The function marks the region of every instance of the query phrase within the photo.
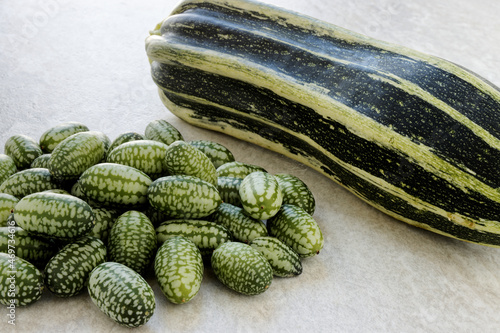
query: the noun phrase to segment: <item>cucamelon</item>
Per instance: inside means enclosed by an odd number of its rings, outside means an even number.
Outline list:
[[[4,154],[0,154],[0,184],[1,184],[9,177],[18,171],[15,163],[13,159],[8,155]]]
[[[117,262],[123,264],[142,275],[152,262],[154,258],[157,247],[157,239],[155,229],[148,217],[142,212],[132,210],[124,213],[117,218],[110,229],[107,246],[108,250],[109,261]]]
[[[235,206],[241,207],[241,202],[239,194],[239,188],[243,180],[242,178],[225,176],[219,176],[218,179],[217,188],[223,202],[231,204]]]
[[[43,293],[44,283],[42,272],[32,264],[23,259],[7,253],[0,253],[0,303],[4,305],[25,306],[32,304],[40,299]]]
[[[45,131],[41,136],[39,140],[39,144],[41,148],[44,153],[51,153],[55,148],[58,144],[68,137],[76,133],[89,131],[89,128],[85,124],[78,122],[73,121],[61,123],[50,128]]]
[[[112,141],[110,147],[109,145],[108,151],[110,152],[115,148],[124,143],[138,140],[142,140],[146,139],[144,135],[136,132],[126,132],[119,135]]]
[[[252,0],[187,0],[180,3],[164,21],[158,24],[146,41],[146,49],[151,65],[152,77],[160,89],[160,98],[170,111],[191,124],[223,132],[284,154],[317,170],[376,208],[409,224],[448,236],[479,244],[500,246],[500,167],[500,89],[470,71],[443,59],[389,43],[383,42],[295,12]]]
[[[112,262],[105,262],[94,268],[90,274],[87,288],[92,302],[105,314],[113,320],[121,325],[132,328],[141,326],[148,322],[154,313],[156,305],[153,289],[151,287],[141,275],[123,264]]]
[[[53,294],[59,297],[71,297],[80,293],[86,286],[90,272],[98,265],[106,261],[107,250],[105,245],[100,239],[90,236],[85,236],[66,245],[55,254],[46,265],[44,271],[44,280],[47,287]]]
[[[92,208],[84,201],[76,197],[69,195],[45,192],[37,192],[24,197],[16,205],[14,209],[14,214],[15,220],[19,227],[34,235],[40,236],[46,238],[51,238],[63,240],[70,240],[78,238],[88,234],[93,228],[95,217]]]
[[[235,161],[234,155],[232,153],[228,148],[219,143],[213,141],[207,140],[195,140],[187,142],[192,146],[198,149],[206,155],[210,159],[213,164],[216,169],[223,164]]]
[[[268,234],[277,238],[285,244],[293,249],[301,257],[308,257],[316,255],[320,252],[324,244],[324,240],[322,232],[318,224],[309,213],[300,207],[288,204],[283,204],[278,213],[267,221]]]
[[[12,175],[0,185],[0,193],[4,193],[12,195],[20,199],[25,196],[34,193],[52,189],[58,189],[61,185],[54,178],[50,171],[45,168],[32,168],[28,169],[25,169]]]
[[[145,132],[145,137],[150,140],[158,141],[163,143],[169,145],[178,140],[183,140],[182,134],[171,124],[165,120],[160,119],[156,120],[150,122],[146,127]]]
[[[155,276],[163,293],[170,302],[177,304],[187,303],[196,296],[201,286],[204,265],[200,251],[196,245],[189,239],[180,236],[176,236],[168,239],[161,245],[156,254],[154,264]]]
[[[0,193],[0,226],[4,226],[4,225],[8,218],[11,213],[12,213],[15,206],[19,200],[18,198],[12,195],[5,193]]]
[[[103,207],[99,207],[97,208],[93,207],[92,209],[95,216],[95,221],[94,226],[88,235],[101,239],[106,245],[108,242],[109,233],[117,217],[120,215],[117,210],[112,209]]]
[[[273,275],[280,277],[288,277],[300,275],[303,269],[300,257],[294,250],[275,237],[265,236],[263,237],[259,237],[252,240],[249,245],[261,253],[269,262],[273,270]]]
[[[259,252],[247,244],[236,242],[226,242],[218,247],[214,252],[211,259],[211,264],[216,277],[227,287],[239,293],[247,295],[255,295],[260,294],[269,289],[273,279],[273,271],[267,259]]]
[[[173,176],[162,177],[157,179],[150,184],[148,191],[148,198],[151,206],[172,218],[202,218],[209,215],[214,212],[221,203],[221,199],[216,186],[197,177],[185,175],[171,175]]]
[[[277,181],[274,176],[266,172],[256,171],[258,172],[253,172],[244,178],[239,188],[239,194],[243,209],[244,209],[247,214],[256,219],[265,220],[275,215],[281,207],[283,200],[281,189]]]
[[[109,207],[138,207],[147,203],[147,195],[148,189],[152,181],[144,172],[132,167],[115,163],[100,163],[90,167],[82,173],[78,181],[79,186],[83,196],[95,203]]]
[[[34,159],[30,166],[30,168],[43,168],[48,169],[49,167],[49,162],[51,155],[52,154],[43,154]]]
[[[280,188],[283,195],[283,204],[292,204],[298,206],[302,208],[311,215],[313,215],[315,210],[315,199],[313,194],[306,184],[299,178],[293,175],[281,173],[273,175],[278,182]]]
[[[232,161],[234,162],[229,162],[222,165],[217,168],[217,173],[218,177],[232,177],[244,179],[248,175],[253,172],[261,171],[262,172],[267,172],[263,167],[256,165],[238,161]]]
[[[4,150],[5,154],[12,158],[18,170],[29,168],[32,162],[39,156],[43,154],[42,150],[37,142],[32,138],[28,136],[24,135],[14,135],[9,137],[5,143]]]

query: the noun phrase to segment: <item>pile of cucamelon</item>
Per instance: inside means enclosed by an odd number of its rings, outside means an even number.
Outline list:
[[[323,235],[313,216],[315,208],[314,197],[304,182],[290,174],[270,174],[260,166],[236,161],[233,154],[223,145],[209,140],[185,141],[179,131],[165,120],[154,120],[147,125],[144,134],[133,132],[122,133],[113,142],[103,132],[90,130],[85,124],[74,122],[58,124],[42,134],[38,142],[27,135],[15,135],[6,140],[4,152],[0,157],[0,303],[11,306],[26,306],[39,300],[45,288],[58,297],[72,297],[86,289],[93,302],[109,317],[124,326],[137,327],[146,323],[152,316],[156,306],[153,290],[144,277],[148,269],[152,269],[161,290],[170,303],[181,304],[190,301],[199,291],[205,267],[210,267],[219,281],[239,294],[256,295],[268,290],[274,276],[289,277],[302,274],[302,258],[317,255],[323,246]]]

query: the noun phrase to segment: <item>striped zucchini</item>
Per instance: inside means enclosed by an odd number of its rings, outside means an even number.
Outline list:
[[[44,272],[44,280],[47,287],[54,295],[65,298],[74,296],[80,293],[86,286],[90,272],[98,265],[106,261],[107,250],[105,245],[100,239],[90,236],[86,236],[66,245],[52,257],[45,267]]]
[[[234,161],[230,162],[224,164],[217,168],[217,173],[218,177],[232,177],[239,178],[243,179],[244,178],[251,173],[256,171],[267,172],[263,167],[256,165],[238,161]]]
[[[180,236],[176,236],[168,239],[161,245],[157,252],[154,263],[154,271],[159,285],[163,293],[169,301],[175,304],[180,304],[187,303],[196,296],[201,286],[204,265],[200,251],[196,245],[188,239]]]
[[[149,123],[146,127],[145,132],[145,137],[150,140],[158,141],[163,143],[169,145],[178,140],[183,140],[183,136],[173,125],[168,122],[164,120],[154,120]]]
[[[18,170],[29,168],[31,163],[39,156],[43,154],[42,150],[37,142],[32,138],[28,136],[24,135],[14,135],[9,137],[5,143],[4,150],[6,155],[10,156],[13,160]]]
[[[109,253],[109,261],[117,262],[123,264],[142,275],[152,262],[154,258],[157,248],[157,239],[155,229],[148,217],[142,212],[132,210],[124,213],[117,218],[111,228],[107,245]]]
[[[249,245],[261,253],[269,262],[273,270],[273,275],[281,277],[290,277],[300,275],[302,272],[302,264],[299,255],[288,246],[275,237],[266,236],[264,237],[260,237],[253,239]]]
[[[52,189],[56,189],[60,187],[60,185],[54,178],[48,168],[31,168],[29,169],[25,169],[12,175],[0,185],[0,193],[4,193],[12,195],[20,199],[27,195],[34,193]]]
[[[207,140],[194,140],[187,142],[192,146],[198,149],[202,152],[209,157],[215,168],[217,168],[223,164],[235,161],[234,156],[228,148],[219,143]]]
[[[44,153],[51,153],[55,148],[58,144],[68,137],[74,134],[81,132],[89,131],[89,128],[85,124],[78,122],[71,121],[73,122],[67,122],[61,123],[50,128],[45,131],[40,137],[39,142],[40,147]]]
[[[229,288],[239,293],[247,295],[255,295],[260,294],[269,289],[273,279],[273,271],[267,259],[259,252],[247,244],[236,242],[227,242],[218,247],[214,252],[211,259],[211,264],[217,279]]]
[[[63,240],[70,240],[78,238],[88,234],[92,229],[94,224],[95,216],[91,207],[84,201],[74,196],[47,192],[37,192],[29,195],[21,199],[16,205],[14,209],[14,214],[15,220],[19,227],[34,235],[46,238],[51,238]]]
[[[440,58],[376,40],[288,10],[249,0],[187,0],[180,3],[171,16],[156,26],[146,41],[147,54],[151,62],[152,75],[159,88],[160,97],[169,110],[191,124],[223,132],[284,154],[314,168],[378,209],[407,223],[448,236],[479,244],[500,246],[500,167],[500,90],[468,70]]]
[[[253,218],[258,219],[265,220],[275,215],[281,207],[283,199],[282,193],[278,183],[274,176],[266,172],[253,172],[244,178],[239,189],[239,194],[243,209]]]
[[[0,154],[0,184],[2,184],[5,180],[18,171],[15,163],[13,159],[8,155],[4,154]]]
[[[123,326],[132,328],[141,326],[147,323],[154,313],[156,305],[153,290],[140,274],[122,264],[113,262],[105,262],[94,268],[90,274],[87,288],[92,302],[104,313],[113,320]]]

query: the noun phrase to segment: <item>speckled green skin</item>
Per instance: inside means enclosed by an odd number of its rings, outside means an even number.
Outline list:
[[[18,170],[29,168],[33,160],[34,160],[39,156],[43,154],[42,150],[37,142],[32,138],[28,136],[24,135],[14,135],[9,137],[5,143],[4,150],[5,154],[12,158]]]
[[[173,175],[159,178],[152,183],[148,190],[148,199],[152,207],[161,211],[172,218],[202,218],[207,216],[215,211],[222,201],[216,187],[212,184],[196,177],[183,175]]]
[[[76,180],[86,170],[92,166],[100,162],[104,159],[106,152],[105,146],[101,137],[93,132],[79,132],[68,137],[56,146],[51,155],[49,162],[49,170],[56,180]]]
[[[187,142],[192,146],[193,146],[202,152],[210,159],[213,164],[216,169],[223,164],[235,161],[235,158],[231,151],[226,147],[219,143],[208,140],[194,140]]]
[[[273,270],[273,275],[280,277],[290,277],[300,275],[303,269],[299,255],[288,246],[276,238],[274,237],[267,236],[265,237],[260,237],[253,239],[249,245],[261,253],[269,262]]]
[[[151,222],[145,214],[141,212],[132,210],[124,213],[117,218],[110,230],[108,242],[108,250],[109,260],[123,264],[129,267],[140,274],[143,274],[154,258],[157,247],[157,241],[155,229]]]
[[[290,247],[303,258],[317,255],[322,249],[324,244],[324,240],[322,232],[319,226],[310,214],[301,208],[293,205],[284,204],[276,215],[267,221],[268,234],[277,238]]]
[[[106,256],[107,252],[105,244],[99,239],[91,236],[86,236],[66,245],[53,256],[47,264],[44,271],[44,280],[47,287],[52,293],[59,297],[71,297],[80,293],[86,286],[90,272],[98,265],[106,261]]]
[[[194,243],[188,239],[180,236],[176,236],[168,239],[161,245],[157,252],[154,263],[154,271],[159,285],[163,293],[169,301],[175,304],[180,304],[187,303],[196,296],[201,286],[204,266],[200,251]]]
[[[214,213],[210,217],[211,221],[213,221],[224,226],[231,234],[234,239],[241,242],[247,243],[257,237],[267,236],[268,234],[265,224],[260,220],[255,219],[247,215],[242,208],[226,203],[222,203]]]
[[[145,137],[150,140],[158,141],[169,145],[178,140],[183,140],[183,136],[173,125],[168,122],[164,120],[160,119],[161,120],[156,120],[152,121],[146,126],[145,133]]]
[[[112,150],[107,156],[107,162],[112,163],[116,163],[130,166],[142,171],[147,174],[150,178],[155,179],[163,176],[167,176],[168,172],[166,166],[166,153],[169,146],[160,142],[152,140],[136,140],[123,143]]]
[[[30,168],[44,168],[48,169],[49,165],[49,161],[51,156],[51,154],[43,154],[39,156],[31,163]]]
[[[196,220],[180,219],[178,220],[168,220],[161,223],[156,229],[157,240],[159,245],[161,244],[171,237],[180,236],[184,237],[192,241],[200,250],[203,257],[211,256],[213,251],[219,246],[224,243],[232,240],[230,232],[223,226],[214,222],[202,220]]]
[[[302,180],[294,175],[281,173],[282,174],[275,174],[274,176],[278,182],[282,192],[283,196],[283,204],[292,204],[298,206],[302,208],[308,213],[313,216],[316,204],[315,199],[312,192]]]
[[[26,306],[32,304],[40,299],[42,295],[44,284],[42,272],[32,264],[25,260],[5,253],[0,253],[0,304],[8,305],[14,302],[15,306]],[[13,288],[11,289],[11,284]]]
[[[45,131],[41,136],[39,140],[39,144],[41,148],[44,153],[49,153],[53,151],[58,144],[68,137],[79,132],[89,131],[89,128],[85,124],[78,122],[66,122],[54,126]]]
[[[242,178],[225,176],[219,176],[218,181],[217,188],[223,202],[231,204],[240,207],[242,206],[239,194],[239,188],[241,183],[243,179]]]
[[[222,165],[217,168],[217,173],[218,177],[234,177],[243,179],[248,175],[253,172],[259,171],[266,172],[266,170],[262,167],[257,165],[236,161],[232,161],[234,162],[229,162]]]
[[[9,252],[9,248],[15,249],[15,255],[20,258],[24,259],[33,264],[39,268],[43,268],[51,257],[57,252],[57,247],[55,243],[49,240],[47,240],[34,236],[21,228],[14,226],[8,226],[4,227],[0,227],[0,252],[7,253]]]
[[[255,295],[260,294],[269,289],[272,282],[273,276],[273,271],[267,259],[259,252],[247,244],[236,242],[227,242],[218,247],[212,255],[211,264],[216,277],[225,285],[236,292],[247,295]]]
[[[140,274],[122,264],[113,262],[106,262],[97,266],[90,274],[88,285],[88,292],[93,303],[104,313],[113,320],[121,325],[132,328],[141,326],[148,322],[153,315],[156,307],[154,293],[151,287]]]
[[[146,139],[144,135],[139,133],[133,132],[128,132],[118,135],[111,143],[111,144],[108,149],[108,152],[110,152],[115,148],[124,143],[138,140],[142,140]]]
[[[208,156],[193,146],[183,141],[176,141],[168,147],[166,155],[166,167],[170,175],[188,175],[200,178],[214,185],[217,185],[217,173],[215,167]]]
[[[100,239],[107,245],[109,233],[113,224],[120,214],[116,210],[103,207],[94,208],[93,206],[93,210],[95,217],[95,221],[94,226],[89,234],[89,235]]]
[[[144,172],[129,166],[113,163],[101,163],[88,168],[81,176],[78,181],[80,189],[84,196],[93,202],[110,207],[136,207],[141,206],[147,203],[147,192],[152,180]]]
[[[239,188],[239,194],[242,206],[246,213],[253,218],[263,220],[265,220],[275,215],[281,207],[283,199],[280,187],[274,176],[266,172],[256,171],[258,172],[253,172],[244,178]]]
[[[93,227],[95,218],[92,208],[84,201],[74,196],[47,192],[37,192],[29,195],[21,199],[16,205],[14,211],[14,217],[18,226],[30,233],[41,237],[65,240],[77,239],[89,233]]]
[[[0,184],[1,184],[9,177],[18,171],[15,163],[13,159],[8,155],[4,154],[0,154]]]
[[[17,172],[11,176],[0,185],[0,193],[6,193],[14,196],[20,199],[25,196],[30,194],[47,190],[60,188],[61,186],[54,178],[48,169],[44,168],[33,168],[31,169],[27,169]]]
[[[16,197],[12,195],[4,193],[0,193],[0,227],[5,225],[6,227],[7,225],[6,223],[9,216],[12,212],[16,204],[18,203],[19,199]]]

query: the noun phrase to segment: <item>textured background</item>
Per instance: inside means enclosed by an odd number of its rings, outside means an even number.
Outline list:
[[[309,185],[317,200],[316,218],[325,235],[325,249],[319,256],[305,260],[303,275],[289,279],[276,279],[268,291],[256,297],[239,296],[219,284],[211,271],[207,269],[200,293],[189,304],[178,306],[166,302],[153,278],[148,279],[157,294],[157,309],[150,322],[136,332],[365,332],[498,332],[500,328],[500,250],[449,239],[407,225],[385,216],[313,170],[277,154],[223,135],[192,127],[171,115],[161,103],[149,75],[149,67],[144,49],[144,40],[151,28],[174,8],[176,1],[166,0],[48,1],[0,0],[0,146],[13,134],[25,134],[37,139],[49,127],[65,121],[82,121],[94,130],[104,131],[111,139],[126,131],[142,131],[152,119],[166,119],[179,129],[186,139],[209,139],[225,144],[235,155],[237,160],[259,164],[271,172],[288,172],[300,177]],[[410,0],[327,0],[267,0],[273,3],[379,39],[400,44],[456,62],[478,73],[495,84],[500,85],[500,2],[492,0]],[[39,302],[16,311],[16,332],[131,332],[113,323],[94,306],[86,293],[70,299],[57,299],[47,291]],[[7,309],[0,308],[0,332],[10,331],[14,328],[7,324]]]

